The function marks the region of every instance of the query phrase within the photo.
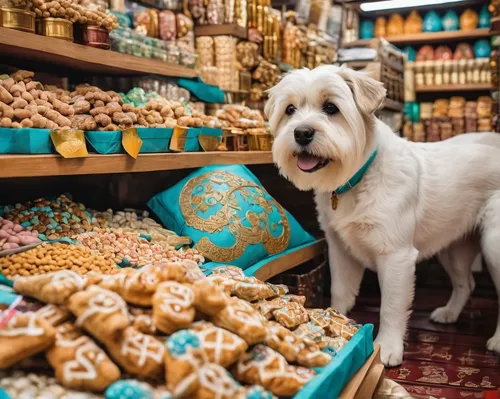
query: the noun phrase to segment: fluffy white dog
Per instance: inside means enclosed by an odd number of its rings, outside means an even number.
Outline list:
[[[273,157],[282,174],[302,190],[314,190],[320,224],[328,240],[332,285],[332,306],[342,312],[347,312],[354,306],[364,268],[377,271],[381,289],[380,327],[376,342],[380,344],[382,361],[387,367],[401,364],[403,356],[403,343],[414,294],[415,267],[417,262],[437,254],[452,279],[453,293],[447,305],[434,311],[432,319],[438,322],[448,323],[456,320],[475,286],[470,267],[481,249],[500,297],[500,137],[490,134],[430,144],[412,143],[397,137],[390,128],[375,117],[374,113],[382,104],[386,91],[381,83],[361,73],[343,67],[323,66],[312,70],[297,70],[287,75],[270,91],[266,111],[274,136]],[[496,331],[487,344],[488,349],[500,352],[500,317]]]

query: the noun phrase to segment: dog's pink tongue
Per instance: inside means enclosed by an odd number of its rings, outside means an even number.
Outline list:
[[[297,165],[300,169],[306,171],[310,170],[314,168],[319,164],[320,160],[320,158],[318,158],[312,155],[302,153],[298,156]]]

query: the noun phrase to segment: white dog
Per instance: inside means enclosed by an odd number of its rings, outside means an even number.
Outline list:
[[[412,143],[398,137],[373,115],[383,102],[386,91],[381,83],[361,73],[343,67],[323,66],[312,70],[297,70],[287,75],[270,91],[266,111],[274,136],[273,157],[282,174],[302,190],[314,190],[320,224],[328,240],[332,285],[332,305],[341,312],[348,312],[354,305],[364,268],[377,271],[381,289],[380,327],[376,342],[380,344],[382,361],[387,367],[402,363],[404,337],[414,294],[415,267],[418,261],[438,254],[452,281],[453,292],[448,304],[432,313],[433,320],[446,323],[455,322],[475,285],[470,267],[481,249],[500,297],[500,160],[500,139],[492,135],[478,135],[477,139],[457,139],[446,142],[427,144]],[[500,317],[495,334],[487,343],[488,349],[500,352]]]

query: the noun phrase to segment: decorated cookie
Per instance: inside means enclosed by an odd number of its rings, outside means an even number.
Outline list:
[[[236,334],[245,340],[249,346],[258,343],[263,342],[266,336],[266,329],[259,313],[246,301],[236,298],[231,298],[225,308],[212,317],[212,322],[219,327],[224,328]]]
[[[197,335],[200,340],[200,346],[209,362],[218,364],[226,368],[230,366],[238,360],[243,353],[247,350],[248,346],[245,341],[238,336],[223,328],[219,328],[208,322],[197,322],[192,325],[191,328]]]
[[[145,383],[134,380],[121,380],[114,383],[107,388],[105,392],[105,399],[153,399],[153,390],[151,386]]]
[[[152,315],[148,314],[142,314],[140,315],[134,316],[133,319],[132,326],[142,333],[152,335],[156,335],[158,331],[157,330]]]
[[[130,373],[146,377],[152,377],[161,375],[163,373],[164,345],[151,335],[143,334],[133,327],[128,327],[121,332],[117,340],[107,342],[106,346],[112,358],[125,370]]]
[[[46,355],[48,361],[54,369],[57,380],[63,385],[69,388],[80,390],[87,390],[101,392],[112,383],[119,379],[120,375],[120,371],[117,366],[113,363],[102,349],[89,337],[84,335],[73,323],[67,322],[57,327],[56,343],[47,350]]]
[[[106,344],[109,341],[115,341],[121,331],[129,325],[129,316],[125,302],[119,295],[113,292],[97,286],[91,286],[84,291],[78,292],[70,297],[68,303],[69,310],[77,317],[76,321],[76,325],[83,328],[99,341]]]
[[[237,284],[237,280],[218,274],[213,274],[207,277],[207,279],[211,282],[217,285],[222,288],[223,292],[227,294],[227,295],[231,295],[232,290],[235,285]]]
[[[194,283],[192,287],[194,294],[194,299],[193,304],[196,310],[210,316],[212,316],[221,310],[227,305],[229,297],[224,292],[222,288],[206,279]]]
[[[289,365],[283,356],[269,347],[262,345],[256,345],[251,351],[246,353],[233,369],[233,374],[239,381],[250,384],[257,384],[262,386],[277,396],[293,396],[316,374],[313,370],[301,367],[297,367]]]
[[[288,288],[283,285],[275,285],[263,282],[253,277],[247,277],[237,281],[231,290],[231,294],[240,298],[251,302],[271,298],[288,293]]]
[[[276,397],[270,392],[266,390],[262,387],[258,385],[254,385],[245,388],[241,390],[240,391],[236,397],[236,399],[276,399]]]
[[[328,336],[333,337],[342,337],[348,340],[350,340],[360,327],[355,322],[331,308],[325,309],[314,309],[308,310],[311,322],[323,328]]]
[[[289,295],[285,295],[269,300],[261,300],[252,304],[260,313],[262,315],[268,319],[271,319],[273,316],[272,312],[281,308],[286,307],[287,303],[292,302],[298,303],[303,306],[305,302],[305,296]]]
[[[239,384],[234,380],[229,372],[222,366],[213,363],[209,363],[204,365],[198,370],[197,375],[198,381],[197,388],[191,397],[194,399],[233,399],[237,395],[241,388]]]
[[[324,341],[326,334],[325,330],[321,327],[316,325],[312,322],[308,322],[300,325],[292,332],[300,338],[307,341],[314,342],[322,349],[328,345]]]
[[[76,292],[84,289],[86,284],[86,278],[77,273],[70,270],[62,270],[56,272],[33,276],[21,277],[16,280],[14,284],[14,288],[18,293],[35,298],[45,303],[58,304],[64,304],[70,296]]]
[[[300,304],[296,302],[289,302],[283,307],[279,309],[272,312],[273,315],[276,320],[285,327],[291,329],[309,321],[309,317],[308,313],[304,307]]]
[[[230,265],[225,265],[227,266],[219,266],[211,269],[212,274],[210,275],[215,276],[220,276],[228,278],[235,280],[240,280],[245,278],[246,277],[243,270],[239,267]]]
[[[56,332],[50,323],[32,312],[25,313],[15,312],[6,323],[0,329],[0,369],[7,368],[21,360],[44,350],[55,341]]]
[[[71,314],[67,308],[63,306],[53,305],[54,304],[49,304],[44,306],[37,311],[36,312],[37,316],[42,318],[49,322],[52,326],[56,326],[68,320],[71,316]]]
[[[323,337],[322,342],[323,345],[334,350],[336,352],[340,351],[348,342],[348,341],[345,337],[339,336],[334,338],[326,336],[327,337]]]
[[[184,329],[176,332],[169,337],[166,343],[165,360],[165,378],[167,383],[167,387],[174,397],[187,397],[191,395],[196,391],[198,384],[197,370],[206,362],[206,357],[201,347],[201,342],[196,332],[190,329]]]
[[[186,328],[193,322],[195,315],[195,309],[193,305],[195,296],[192,285],[183,284],[173,281],[167,281],[159,285],[153,299],[153,319],[156,326],[160,331],[170,334],[181,329]]]

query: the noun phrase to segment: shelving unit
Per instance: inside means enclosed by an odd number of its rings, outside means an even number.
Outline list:
[[[417,93],[436,92],[452,92],[457,91],[461,92],[468,91],[487,91],[492,90],[492,85],[489,83],[480,83],[476,84],[452,84],[442,85],[422,86],[418,86],[414,89]]]
[[[418,44],[431,43],[454,42],[472,39],[488,38],[490,34],[488,28],[484,28],[480,29],[468,30],[448,31],[429,33],[425,33],[400,35],[384,38],[394,45]],[[377,39],[362,39],[343,44],[343,47],[360,47],[369,45],[371,41]]]
[[[26,60],[64,67],[92,74],[123,75],[134,75],[153,74],[165,76],[184,77],[190,78],[197,75],[196,70],[177,65],[169,65],[162,61],[138,57],[109,50],[104,50],[68,42],[62,40],[0,27],[0,61],[4,57]]]
[[[224,24],[220,25],[213,25],[195,26],[195,36],[212,36],[227,35],[232,36],[243,39],[247,39],[248,35],[247,28],[242,27],[236,24]]]
[[[0,155],[0,178],[56,176],[71,175],[129,173],[160,171],[194,168],[215,164],[243,164],[247,165],[264,164],[272,164],[272,156],[270,152],[247,151],[249,152],[220,152],[141,154],[136,160],[125,154],[107,155],[90,155],[84,158],[65,159],[58,155]]]

